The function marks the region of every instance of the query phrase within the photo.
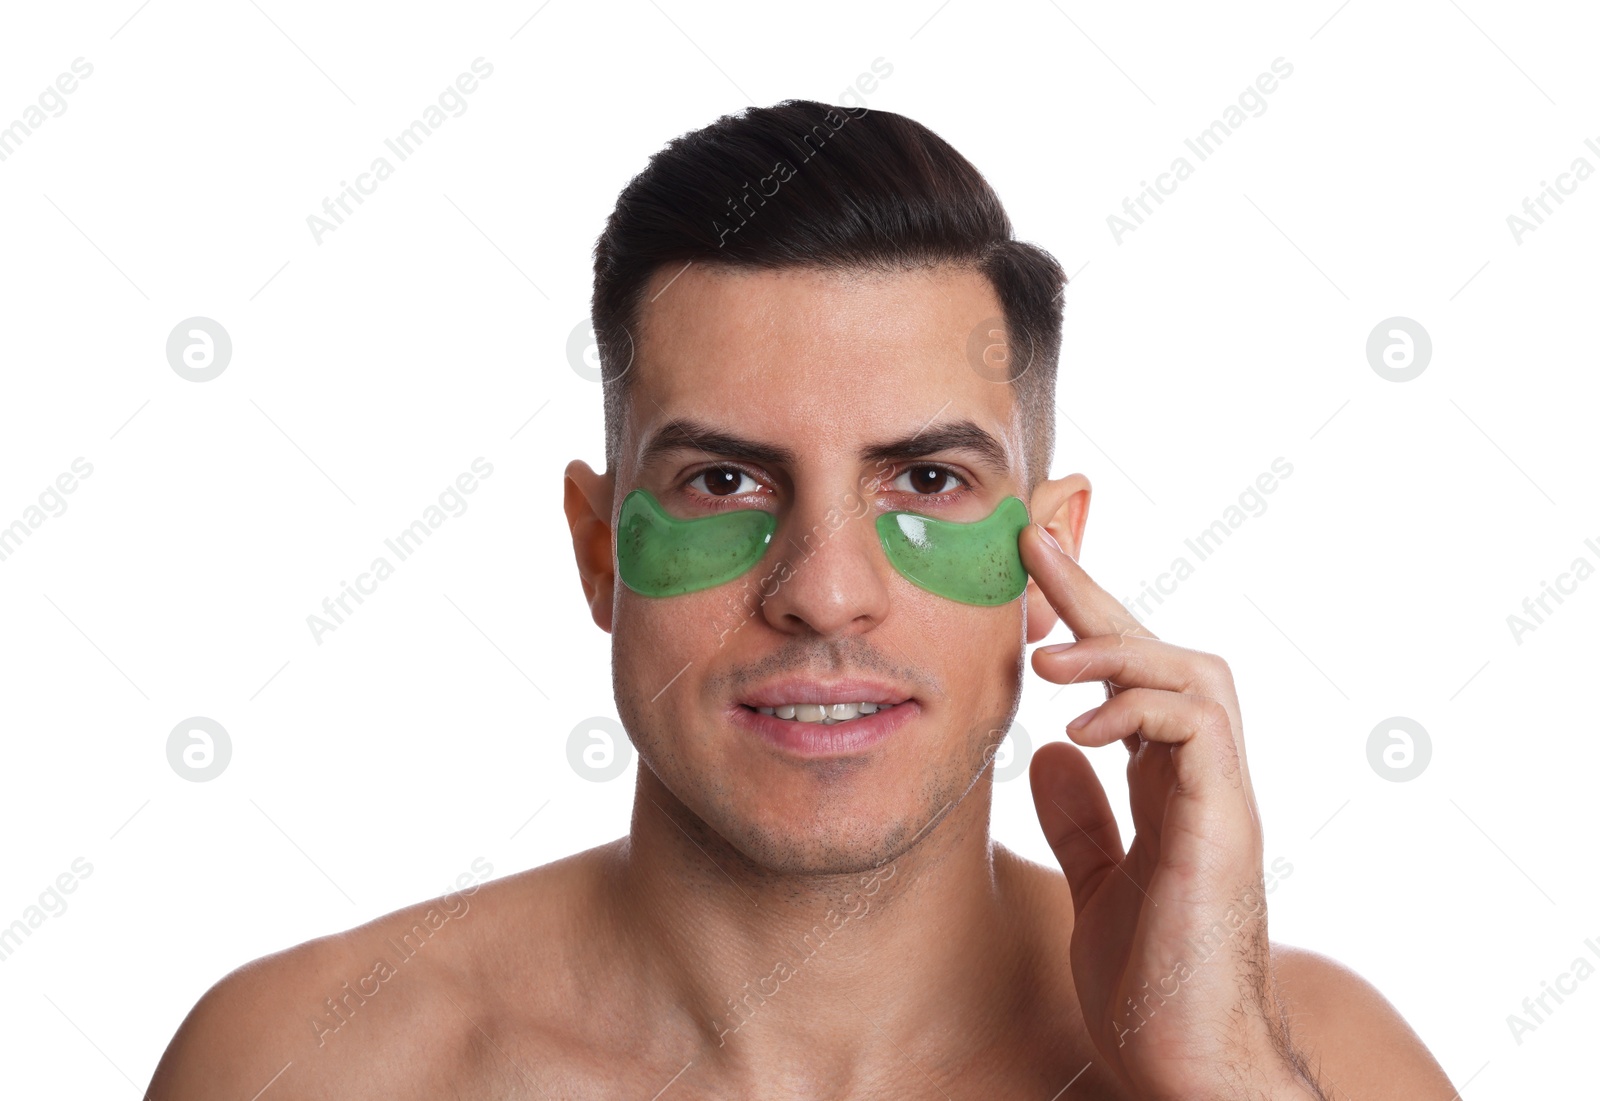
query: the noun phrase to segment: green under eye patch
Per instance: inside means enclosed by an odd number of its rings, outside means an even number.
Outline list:
[[[876,520],[877,530],[888,559],[895,569],[919,587],[962,603],[991,606],[1008,603],[1022,594],[1028,579],[1018,551],[1018,536],[1029,520],[1025,504],[1016,496],[1008,496],[983,520],[965,523],[948,521],[906,511],[882,513]]]
[[[763,557],[776,529],[777,520],[771,513],[757,509],[742,509],[694,519],[679,519],[668,514],[648,491],[636,488],[624,498],[617,525],[618,576],[629,589],[650,597],[676,596],[719,585],[748,571]],[[998,605],[1017,599],[1028,580],[1017,547],[1017,537],[1028,521],[1026,506],[1016,496],[1009,496],[984,520],[961,524],[902,510],[881,514],[875,522],[880,541],[893,568],[919,587],[956,601],[976,605]]]
[[[718,585],[749,571],[764,554],[778,523],[770,512],[754,509],[742,509],[694,519],[679,519],[668,514],[648,491],[634,488],[623,500],[617,527],[618,574],[627,587],[643,595],[660,597],[679,595]]]

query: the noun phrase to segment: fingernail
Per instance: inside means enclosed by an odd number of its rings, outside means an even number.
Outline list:
[[[1098,708],[1094,708],[1072,720],[1067,725],[1067,729],[1074,731],[1080,730],[1087,725],[1094,715]]]
[[[1042,536],[1049,544],[1053,548],[1058,552],[1064,553],[1060,545],[1051,534],[1043,525],[1035,523],[1034,525],[1040,532]]]
[[[1065,651],[1074,646],[1076,642],[1063,642],[1039,648],[1037,652],[1049,654],[1053,654]]]

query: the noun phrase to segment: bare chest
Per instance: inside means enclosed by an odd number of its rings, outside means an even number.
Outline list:
[[[831,1075],[821,1069],[829,1060],[800,1056],[752,1077],[704,1050],[665,1051],[642,1036],[638,1042],[595,1047],[587,1043],[562,1047],[547,1042],[491,1043],[486,1037],[458,1062],[448,1081],[460,1099],[545,1097],[587,1101],[591,1099],[635,1098],[671,1101],[675,1098],[711,1101],[800,1101],[933,1101],[963,1098],[1035,1098],[1039,1101],[1125,1101],[1126,1097],[1108,1076],[1104,1063],[1082,1037],[1064,1037],[1057,1045],[1011,1045],[952,1065],[932,1053],[911,1051],[885,1037],[871,1069],[854,1078]],[[421,1091],[417,1096],[438,1096],[434,1091]]]

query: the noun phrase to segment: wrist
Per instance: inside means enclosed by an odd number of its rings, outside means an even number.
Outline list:
[[[1311,1075],[1303,1058],[1296,1051],[1279,1049],[1242,1058],[1226,1060],[1212,1078],[1212,1086],[1183,1091],[1173,1097],[1173,1101],[1330,1101]]]
[[[1285,1056],[1281,1056],[1265,1065],[1262,1073],[1249,1083],[1253,1089],[1247,1089],[1243,1095],[1254,1101],[1328,1101],[1326,1096],[1309,1076],[1303,1060],[1295,1052]]]
[[[1274,994],[1269,994],[1269,1002],[1277,1011],[1263,1016],[1263,1022],[1268,1026],[1265,1043],[1257,1043],[1257,1058],[1246,1061],[1243,1065],[1247,1069],[1243,1077],[1247,1086],[1239,1096],[1261,1101],[1329,1101],[1308,1061],[1294,1044],[1288,1030],[1286,1018]]]
[[[1196,1086],[1160,1095],[1169,1101],[1329,1101],[1328,1096],[1290,1065],[1253,1067],[1242,1073],[1226,1073],[1220,1077],[1213,1077],[1211,1086]]]

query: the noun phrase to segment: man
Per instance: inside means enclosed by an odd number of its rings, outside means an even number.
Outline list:
[[[636,1097],[1452,1099],[1454,1087],[1398,1013],[1367,982],[1325,958],[1268,942],[1261,837],[1231,673],[1222,659],[1154,638],[1078,566],[1091,492],[1083,475],[1049,478],[1063,271],[1045,252],[1015,240],[1001,204],[975,169],[938,136],[903,116],[792,101],[730,117],[671,142],[623,192],[597,247],[594,318],[605,380],[607,472],[569,464],[564,499],[583,594],[596,625],[612,634],[616,706],[640,759],[631,829],[617,842],[484,885],[470,902],[454,894],[254,962],[222,980],[192,1010],[155,1073],[152,1098]],[[1035,754],[1030,777],[1041,826],[1061,866],[1034,865],[988,837],[993,749],[1018,709],[1026,645],[1043,640],[1059,618],[1079,641],[1034,651],[1032,669],[1051,682],[1106,682],[1108,699]],[[1083,750],[1124,743],[1135,835],[1127,848]]]

